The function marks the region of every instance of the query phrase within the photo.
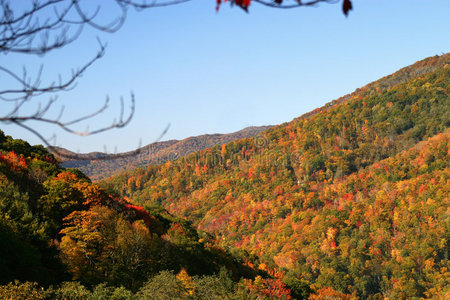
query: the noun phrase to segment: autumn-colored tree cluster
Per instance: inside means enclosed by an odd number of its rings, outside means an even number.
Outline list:
[[[263,264],[270,270],[284,271],[284,280],[297,295],[320,293],[351,295],[362,298],[379,297],[396,298],[431,297],[448,293],[448,244],[446,227],[449,185],[450,67],[450,54],[426,59],[370,84],[325,106],[285,124],[270,129],[262,135],[210,148],[166,164],[134,170],[111,178],[103,183],[104,187],[146,205],[162,205],[174,214],[192,220],[198,229],[210,232],[220,244],[238,256],[249,257],[255,266]]]
[[[257,275],[269,278],[267,272],[254,268],[244,260],[235,257],[217,245],[209,234],[196,231],[187,220],[170,215],[165,209],[156,206],[146,207],[132,203],[130,199],[124,199],[109,195],[104,189],[93,183],[78,170],[61,168],[51,154],[39,146],[33,147],[22,141],[13,139],[0,131],[0,240],[2,244],[0,251],[0,285],[0,296],[10,299],[20,299],[28,296],[37,299],[60,298],[64,299],[97,297],[101,294],[108,298],[115,294],[125,297],[151,297],[157,288],[161,294],[172,290],[176,299],[179,295],[184,299],[204,299],[201,295],[212,294],[235,295],[239,289],[241,295],[253,295],[239,280],[245,277],[248,283]]]
[[[55,158],[41,146],[33,146],[0,133],[0,285],[0,295],[14,299],[30,296],[36,299],[86,299],[90,298],[151,299],[376,299],[449,298],[448,217],[450,182],[450,83],[450,54],[426,59],[379,80],[290,122],[270,129],[255,137],[212,147],[164,164],[130,171],[96,184],[78,170],[61,168]]]

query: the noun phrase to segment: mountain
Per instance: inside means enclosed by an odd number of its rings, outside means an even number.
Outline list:
[[[63,168],[45,148],[6,136],[0,132],[0,296],[9,299],[162,299],[443,299],[450,298],[448,251],[449,247],[448,214],[450,185],[450,53],[425,59],[289,122],[269,129],[254,136],[217,145],[162,163],[134,169],[95,184],[78,169]],[[158,147],[169,149],[175,143]],[[103,154],[88,154],[97,158]]]
[[[72,168],[77,168],[93,180],[99,180],[124,171],[133,167],[141,167],[153,164],[159,164],[182,157],[194,152],[233,141],[239,139],[249,138],[257,135],[261,132],[273,127],[271,126],[255,126],[253,127],[248,127],[236,132],[227,134],[207,134],[195,137],[191,137],[181,140],[172,140],[153,143],[133,151],[129,152],[114,154],[106,154],[98,152],[83,154],[75,153],[63,148],[57,147],[52,147],[56,156],[59,153],[63,154],[60,158],[63,167]]]
[[[7,299],[231,299],[255,299],[261,295],[281,295],[285,299],[291,299],[291,292],[281,280],[273,277],[265,271],[256,269],[249,261],[235,256],[218,246],[209,233],[198,231],[185,219],[171,215],[159,206],[145,207],[134,204],[128,199],[110,195],[78,170],[60,167],[54,157],[43,146],[31,146],[23,140],[14,139],[0,131],[0,244],[0,299]],[[253,279],[259,286],[252,286]]]
[[[449,131],[450,119],[450,53],[425,59],[370,84],[290,122],[271,128],[257,136],[212,147],[160,165],[128,171],[101,182],[105,189],[146,205],[162,205],[172,214],[191,220],[198,229],[211,233],[221,246],[238,255],[253,257],[253,264],[262,269],[280,273],[296,295],[309,295],[314,299],[327,296],[369,299],[449,298],[450,294],[448,283],[450,276],[448,260],[448,215],[450,171]]]

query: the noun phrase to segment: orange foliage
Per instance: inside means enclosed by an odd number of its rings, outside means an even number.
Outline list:
[[[22,171],[26,170],[28,166],[26,160],[22,157],[24,156],[18,155],[13,151],[12,151],[5,155],[1,153],[0,154],[0,163],[4,163],[5,164],[13,171]]]
[[[275,279],[267,278],[265,279],[258,275],[254,280],[249,279],[245,279],[244,281],[246,289],[251,293],[260,296],[258,297],[263,297],[267,296],[271,299],[283,299],[287,300],[292,299],[291,292],[282,281],[281,279]]]
[[[65,181],[71,183],[75,183],[79,182],[79,180],[76,175],[70,172],[60,172],[56,177],[57,180],[60,180]]]

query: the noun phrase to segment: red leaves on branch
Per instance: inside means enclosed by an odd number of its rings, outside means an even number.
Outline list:
[[[248,7],[250,6],[251,2],[251,0],[230,0],[230,1],[232,5],[235,4],[237,5],[246,11],[248,11]],[[216,0],[217,5],[216,8],[217,12],[219,9],[221,4],[229,1],[227,0]]]
[[[251,0],[234,0],[234,3],[242,8],[247,11],[248,7],[250,6]]]
[[[235,4],[243,9],[247,12],[248,12],[248,8],[251,4],[251,0],[216,0],[216,10],[218,11],[222,3],[229,2],[231,3],[231,5]],[[353,9],[351,0],[344,0],[343,3],[342,9],[345,16],[348,16],[349,11]],[[272,1],[276,4],[281,5],[283,4],[283,0],[274,0]],[[302,1],[301,0],[297,0],[298,6],[302,5]]]
[[[353,9],[352,4],[353,3],[349,0],[344,0],[343,3],[343,7],[342,7],[344,15],[347,16],[348,16],[349,11]]]

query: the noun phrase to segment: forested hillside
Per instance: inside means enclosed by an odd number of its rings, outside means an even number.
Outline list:
[[[288,300],[291,296],[291,291],[280,279],[265,271],[256,269],[248,259],[235,257],[217,245],[212,236],[205,232],[198,232],[186,220],[172,215],[159,206],[137,206],[129,200],[109,195],[78,170],[61,168],[51,154],[41,146],[30,146],[27,142],[6,136],[0,131],[0,259],[0,299],[192,299],[255,298],[261,296],[281,296]]]
[[[254,265],[271,273],[277,272],[291,287],[296,297],[305,297],[312,292],[311,298],[326,296],[371,298],[410,299],[415,297],[436,298],[450,297],[448,254],[449,159],[450,91],[450,54],[425,59],[371,84],[291,122],[275,127],[252,139],[245,139],[210,148],[162,165],[138,169],[111,178],[102,183],[106,189],[145,205],[162,205],[173,214],[191,220],[198,229],[212,233],[220,245],[236,255],[244,257],[250,256]]]
[[[59,157],[63,167],[72,168],[77,168],[93,180],[98,180],[106,178],[112,175],[118,174],[134,167],[142,167],[159,164],[185,156],[191,153],[215,146],[224,144],[235,140],[253,137],[259,133],[272,127],[272,126],[255,126],[248,127],[236,132],[227,134],[207,134],[195,137],[191,137],[181,140],[172,140],[153,143],[131,152],[111,154],[107,154],[96,152],[84,154],[75,153],[63,148],[53,147],[50,151],[56,150],[58,154],[64,154]]]
[[[41,146],[34,146],[0,133],[0,298],[11,299],[356,299],[408,299],[421,298],[444,299],[450,297],[448,251],[449,247],[450,137],[450,54],[425,59],[294,120],[268,130],[252,138],[237,140],[202,150],[176,160],[130,171],[96,184],[80,171],[61,167],[55,157]]]

